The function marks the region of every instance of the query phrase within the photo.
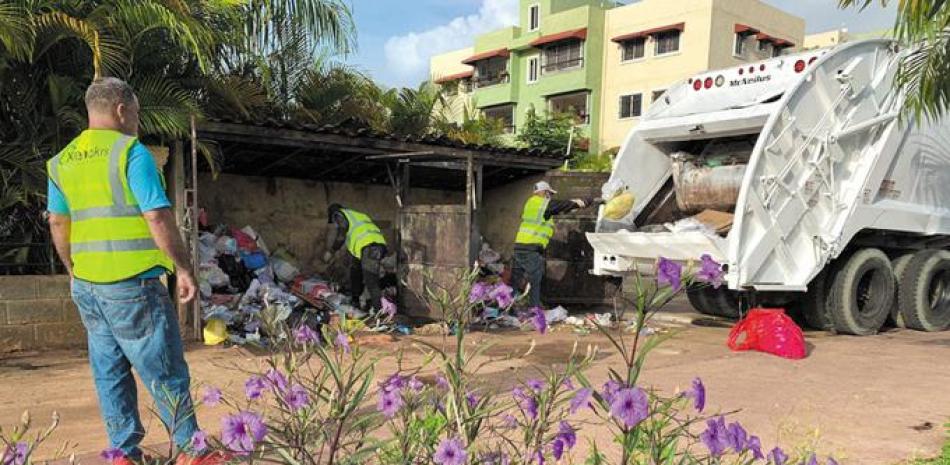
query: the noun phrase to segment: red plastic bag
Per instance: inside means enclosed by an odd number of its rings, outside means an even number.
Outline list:
[[[770,309],[756,308],[750,310],[747,316],[736,324],[731,330],[728,341],[729,348],[735,351],[754,350],[769,353],[790,359],[801,359],[806,357],[806,348],[803,333],[794,321],[786,315],[783,309]]]
[[[254,238],[240,230],[235,228],[231,228],[231,234],[237,242],[238,248],[242,251],[250,253],[258,250],[257,244]]]

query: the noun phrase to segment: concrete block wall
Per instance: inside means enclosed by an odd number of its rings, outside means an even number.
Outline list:
[[[86,333],[78,313],[70,297],[69,278],[63,274],[53,276],[0,276],[0,354],[18,351],[64,348],[79,348],[86,346]]]

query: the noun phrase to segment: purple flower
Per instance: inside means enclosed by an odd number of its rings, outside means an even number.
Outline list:
[[[776,447],[772,449],[768,455],[768,461],[775,465],[785,465],[789,458],[780,447]]]
[[[737,422],[733,422],[728,425],[726,438],[729,445],[736,453],[740,453],[747,449],[747,445],[748,435],[745,429]]]
[[[383,391],[388,392],[401,391],[405,387],[407,382],[406,378],[397,373],[391,375],[383,382],[380,385]]]
[[[761,442],[758,436],[752,435],[754,436],[750,436],[746,445],[748,450],[752,452],[754,460],[760,460],[764,458],[761,448]]]
[[[657,280],[658,284],[668,284],[674,291],[678,291],[682,284],[681,278],[682,270],[682,265],[676,262],[660,257],[657,265],[658,271]]]
[[[533,391],[538,392],[542,391],[545,387],[544,381],[537,379],[531,379],[525,382],[526,386],[533,390]]]
[[[267,381],[270,383],[271,387],[280,392],[284,392],[287,388],[288,382],[287,378],[281,373],[277,370],[272,368],[267,372],[265,376]]]
[[[201,401],[204,404],[210,406],[217,406],[220,402],[223,396],[221,390],[213,386],[206,386],[203,391]]]
[[[611,404],[614,396],[623,386],[617,381],[611,379],[606,382],[603,386],[602,391],[602,396],[607,404]]]
[[[335,345],[343,350],[346,354],[350,353],[351,349],[349,342],[348,337],[346,333],[340,330],[335,338]]]
[[[442,373],[438,373],[436,377],[436,385],[438,389],[445,390],[450,390],[450,385],[448,381]]]
[[[560,460],[563,454],[565,446],[561,439],[555,439],[552,444],[552,454],[555,460]]]
[[[704,410],[706,399],[706,392],[705,387],[700,378],[696,377],[692,382],[692,389],[688,392],[687,397],[691,397],[694,403],[694,407],[700,414]]]
[[[377,404],[377,410],[388,418],[393,418],[402,407],[404,404],[401,394],[398,390],[386,392],[384,389],[380,394]]]
[[[565,379],[562,383],[562,385],[566,390],[573,391],[575,388],[570,378],[565,378]]]
[[[26,462],[28,457],[30,446],[25,442],[17,442],[5,450],[0,461],[4,465],[24,465]],[[123,455],[119,450],[119,458]]]
[[[423,390],[425,386],[423,383],[414,376],[412,376],[409,380],[407,384],[410,389],[416,392],[419,392]]]
[[[573,415],[581,408],[586,406],[590,406],[590,400],[593,393],[592,389],[588,388],[581,388],[575,392],[574,396],[571,400],[569,404],[569,413]]]
[[[222,425],[221,438],[224,445],[232,451],[244,454],[248,454],[254,450],[255,444],[263,440],[267,432],[267,428],[262,418],[259,414],[247,411],[243,411],[233,415],[222,418]]]
[[[533,314],[531,318],[533,324],[536,330],[541,334],[545,334],[547,330],[548,325],[546,317],[544,310],[540,307],[535,307],[531,310]]]
[[[717,262],[708,254],[703,254],[701,257],[701,267],[696,276],[697,280],[711,284],[715,288],[719,288],[723,282],[724,272],[721,265]]]
[[[506,414],[502,416],[502,423],[505,427],[509,429],[515,429],[518,425],[517,419],[512,415]]]
[[[838,465],[838,463],[834,458],[829,456],[828,458],[827,465]]]
[[[640,389],[635,387],[620,390],[613,398],[610,404],[610,411],[611,415],[621,420],[627,428],[634,427],[642,421],[647,418],[649,406],[647,395]]]
[[[461,441],[456,438],[443,439],[437,448],[433,458],[435,463],[442,465],[464,465],[467,460],[467,453]]]
[[[311,328],[307,325],[303,324],[295,330],[294,334],[295,340],[298,344],[302,344],[314,343],[318,342],[319,338],[317,333]]]
[[[387,317],[391,318],[395,316],[397,309],[395,304],[385,297],[381,297],[381,313],[386,315]]]
[[[543,451],[539,449],[535,452],[534,456],[535,462],[539,465],[544,465],[545,461]]]
[[[576,434],[575,430],[571,425],[564,421],[559,422],[559,428],[557,436],[563,443],[568,449],[572,449],[576,444]]]
[[[204,431],[198,430],[193,435],[191,439],[191,447],[194,452],[202,452],[208,448],[207,439],[207,435]]]
[[[538,417],[538,405],[532,394],[527,394],[522,388],[518,387],[513,390],[512,394],[523,413],[528,417],[533,420]]]
[[[487,453],[484,453],[479,457],[478,462],[481,465],[509,465],[510,461],[509,457],[506,453],[502,452],[491,452]]]
[[[258,376],[252,376],[245,382],[245,390],[247,398],[251,400],[255,400],[260,398],[267,387],[267,384],[264,379]]]
[[[479,399],[474,393],[470,392],[466,394],[466,401],[470,409],[473,409],[478,405]]]
[[[124,452],[120,449],[112,447],[103,450],[100,454],[101,458],[107,461],[114,461],[125,457]]]
[[[509,307],[514,303],[513,290],[511,287],[502,282],[498,282],[489,292],[489,298],[495,300],[501,309],[505,309]]]
[[[816,454],[812,453],[806,465],[818,465]]]
[[[469,298],[469,302],[473,304],[482,302],[488,298],[489,294],[492,289],[492,286],[486,283],[482,282],[475,282],[470,291]]]
[[[728,432],[725,426],[724,417],[720,416],[719,417],[707,420],[707,428],[700,436],[700,438],[707,448],[712,456],[721,456],[729,445]]]
[[[284,398],[285,403],[294,411],[297,411],[303,408],[309,404],[309,394],[305,388],[302,385],[296,384],[288,391]]]

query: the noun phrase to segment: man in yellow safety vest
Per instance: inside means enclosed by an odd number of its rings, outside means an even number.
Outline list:
[[[327,234],[327,249],[323,256],[324,262],[330,262],[334,253],[344,245],[352,257],[350,272],[350,294],[354,306],[359,306],[359,300],[365,288],[369,297],[366,306],[372,314],[382,308],[381,302],[382,292],[380,283],[383,258],[387,255],[386,241],[380,229],[367,214],[345,208],[334,202],[328,209],[328,223],[330,227]]]
[[[197,288],[189,259],[164,190],[164,182],[149,151],[137,139],[140,105],[131,87],[122,80],[111,78],[96,79],[85,93],[89,127],[47,163],[49,224],[56,250],[71,278],[71,292],[87,332],[89,357],[101,411],[110,442],[110,457],[115,465],[138,463],[142,455],[139,445],[145,434],[139,414],[133,367],[156,402],[164,424],[173,426],[174,441],[182,453],[177,459],[177,464],[221,464],[228,458],[220,454],[199,455],[193,445],[198,429],[192,406],[189,369],[185,361],[176,310],[160,277],[175,270],[179,301],[187,303],[194,299]]]
[[[525,203],[514,245],[511,280],[512,286],[519,289],[524,287],[525,281],[530,285],[528,306],[532,308],[541,306],[540,288],[545,268],[544,252],[554,232],[553,216],[569,212],[576,209],[599,205],[603,201],[599,199],[584,199],[558,200],[552,199],[552,195],[558,193],[545,181],[540,181],[534,185],[534,193]]]

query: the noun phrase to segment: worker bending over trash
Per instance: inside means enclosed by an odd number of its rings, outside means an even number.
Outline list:
[[[583,199],[561,200],[552,199],[552,195],[558,193],[545,181],[540,181],[534,185],[534,193],[525,203],[518,232],[515,240],[511,279],[512,286],[522,290],[524,286],[523,280],[530,286],[528,306],[532,308],[541,306],[540,295],[540,287],[545,268],[544,252],[554,232],[553,216],[584,208],[595,206],[603,203],[603,199]]]
[[[330,263],[334,254],[345,243],[347,251],[354,257],[350,269],[350,288],[353,305],[358,306],[365,286],[369,297],[363,310],[367,310],[374,315],[381,307],[382,290],[380,283],[382,270],[381,263],[387,252],[385,239],[381,231],[366,214],[354,210],[343,208],[340,204],[334,203],[328,207],[328,226],[326,248],[323,258],[324,262]]]

